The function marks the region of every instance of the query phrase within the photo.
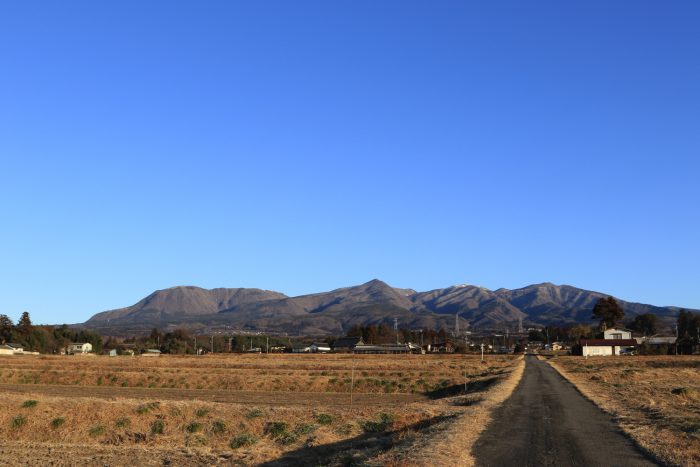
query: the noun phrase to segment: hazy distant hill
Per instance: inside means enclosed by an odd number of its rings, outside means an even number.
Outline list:
[[[402,327],[421,328],[453,328],[458,314],[462,330],[467,327],[499,329],[516,327],[521,319],[524,325],[562,325],[578,323],[591,323],[591,311],[597,300],[608,295],[564,285],[559,286],[549,283],[532,285],[519,289],[500,289],[493,291],[482,287],[463,285],[423,292],[394,288],[377,279],[364,284],[316,294],[290,297],[278,292],[255,289],[236,288],[232,289],[221,288],[209,290],[196,287],[178,287],[157,291],[130,307],[98,313],[83,325],[105,332],[137,332],[156,327],[182,326],[196,328],[215,326],[227,326],[234,329],[282,332],[293,334],[341,334],[354,324],[391,322],[397,317]],[[677,307],[663,307],[620,301],[628,318],[643,313],[655,313],[667,321],[677,314]]]

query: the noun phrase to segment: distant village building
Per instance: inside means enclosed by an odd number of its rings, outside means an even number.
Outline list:
[[[108,354],[110,357],[117,356],[118,354],[117,349],[111,349]]]
[[[312,343],[308,348],[311,353],[327,353],[331,352],[331,348],[329,344],[323,343]]]
[[[427,353],[455,353],[455,345],[452,341],[446,340],[447,341],[437,342],[432,344],[428,344],[424,347]]]
[[[565,346],[560,342],[553,342],[551,345],[551,349],[552,351],[556,351],[563,350]]]
[[[335,341],[332,347],[334,352],[353,352],[356,346],[361,345],[365,345],[361,337],[342,337]]]
[[[3,346],[11,350],[13,355],[19,354],[23,354],[24,352],[23,346],[19,344],[13,343],[8,343]]]
[[[157,357],[161,356],[161,351],[158,349],[145,349],[141,355],[141,356],[150,357]]]
[[[657,353],[670,353],[675,352],[675,348],[677,340],[676,336],[652,336],[650,337],[644,337],[636,338],[637,343],[641,346],[645,346],[647,349]]]
[[[15,353],[14,349],[8,345],[0,345],[0,355],[14,355]]]
[[[70,355],[79,354],[84,354],[88,353],[92,351],[92,343],[73,343],[68,345],[67,351],[66,353]]]
[[[354,347],[353,352],[359,354],[402,354],[411,353],[410,347],[406,344],[399,344],[377,345],[363,344],[359,344]]]

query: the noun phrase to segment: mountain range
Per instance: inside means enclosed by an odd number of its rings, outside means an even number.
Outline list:
[[[82,325],[106,334],[142,333],[155,327],[163,329],[182,327],[193,329],[222,329],[282,333],[297,335],[343,334],[352,326],[398,321],[400,326],[413,329],[428,328],[454,328],[456,319],[462,329],[516,329],[521,322],[525,326],[591,324],[591,312],[597,300],[609,295],[565,285],[546,283],[531,285],[523,288],[491,290],[473,285],[459,285],[423,292],[392,287],[382,281],[375,279],[363,284],[320,293],[291,297],[278,292],[251,288],[223,288],[207,289],[191,286],[179,286],[157,291],[129,307],[97,313]],[[619,300],[627,319],[647,312],[659,316],[662,323],[670,323],[678,313],[679,307],[662,307]]]

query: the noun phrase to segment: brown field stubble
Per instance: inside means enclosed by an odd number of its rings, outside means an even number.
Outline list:
[[[0,392],[0,440],[3,463],[46,463],[47,459],[58,465],[79,465],[87,463],[120,464],[122,459],[145,465],[162,465],[164,461],[180,465],[222,464],[251,465],[283,458],[289,452],[312,452],[319,447],[374,435],[388,437],[445,413],[445,407],[437,397],[466,381],[473,384],[503,372],[513,362],[507,357],[491,357],[484,366],[478,358],[452,355],[436,356],[397,355],[375,356],[327,355],[225,355],[221,356],[140,358],[136,357],[8,357],[0,360]],[[353,374],[355,382],[352,408],[348,391]],[[360,460],[364,454],[359,451],[351,454]],[[237,391],[246,389],[244,398]],[[367,455],[377,454],[369,449]]]
[[[666,464],[682,466],[700,465],[700,356],[624,356],[620,357],[598,357],[585,359],[581,357],[559,357],[548,362],[571,382],[587,397],[604,410],[615,416],[621,428],[633,438],[641,447]]]

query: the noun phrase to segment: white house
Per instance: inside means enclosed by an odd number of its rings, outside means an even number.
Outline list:
[[[3,346],[5,347],[12,350],[13,354],[23,354],[24,352],[23,346],[19,344],[13,343],[8,343]]]
[[[625,339],[632,339],[632,331],[622,328],[612,328],[610,329],[606,329],[603,334],[604,334],[604,339],[618,339],[616,340]]]
[[[634,339],[610,339],[582,339],[580,342],[583,356],[604,356],[623,355],[632,352],[637,345],[637,341]]]
[[[312,353],[328,353],[332,350],[331,349],[330,345],[325,343],[312,343],[309,347],[309,351]]]
[[[92,343],[73,343],[68,345],[67,352],[69,354],[84,354],[92,352]]]
[[[15,353],[13,348],[7,345],[0,345],[0,355],[14,355]]]

